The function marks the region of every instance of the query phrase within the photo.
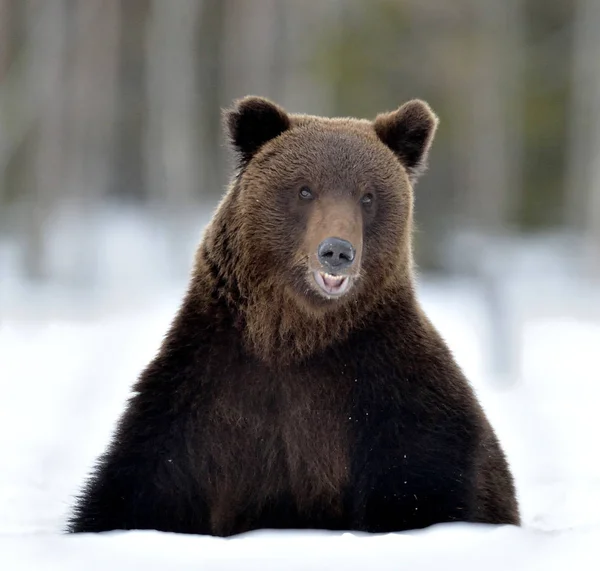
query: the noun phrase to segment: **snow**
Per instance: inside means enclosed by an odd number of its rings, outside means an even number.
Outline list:
[[[61,537],[55,535],[0,537],[0,551],[5,568],[12,570],[53,569],[64,571],[125,570],[142,568],[146,571],[161,570],[219,570],[238,569],[262,571],[353,570],[376,569],[380,571],[407,569],[412,571],[445,569],[510,570],[596,570],[600,552],[597,543],[598,531],[584,530],[554,534],[527,529],[456,525],[438,526],[423,532],[369,536],[348,533],[308,532],[257,532],[229,539],[187,536],[154,532],[117,532],[101,535]]]
[[[134,380],[154,354],[183,294],[186,280],[161,278],[141,296],[133,275],[117,294],[96,295],[92,304],[84,293],[50,284],[41,290],[29,288],[15,278],[0,280],[0,556],[1,569],[111,569],[117,571],[143,565],[144,569],[353,569],[487,569],[600,569],[600,456],[596,440],[600,430],[600,368],[595,359],[600,342],[600,324],[593,311],[538,310],[528,315],[524,308],[532,304],[510,302],[516,368],[509,378],[491,374],[493,331],[488,325],[484,296],[473,283],[423,281],[420,287],[424,306],[448,342],[474,386],[504,446],[515,475],[524,523],[522,528],[455,525],[438,526],[421,532],[375,536],[318,532],[257,532],[229,540],[147,532],[121,532],[92,536],[66,536],[61,534],[72,498],[98,454],[104,449]],[[530,285],[529,296],[539,299],[538,290]],[[562,298],[584,299],[571,292]],[[152,274],[145,265],[143,282]]]

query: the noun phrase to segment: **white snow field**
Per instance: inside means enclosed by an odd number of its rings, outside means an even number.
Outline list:
[[[375,536],[312,532],[257,532],[228,540],[147,532],[119,532],[97,535],[68,536],[60,534],[73,497],[98,454],[105,448],[134,380],[156,350],[185,289],[183,280],[174,288],[159,287],[141,296],[122,288],[120,298],[91,306],[63,291],[30,292],[19,284],[0,283],[0,568],[4,571],[43,569],[78,570],[183,569],[332,570],[377,569],[545,570],[600,570],[600,410],[600,366],[597,361],[600,344],[600,323],[583,318],[564,320],[559,314],[525,319],[515,331],[520,357],[514,377],[494,380],[488,371],[490,336],[478,291],[462,285],[424,283],[421,287],[423,303],[473,383],[504,446],[515,474],[523,517],[523,528],[456,525],[439,526],[420,532]]]

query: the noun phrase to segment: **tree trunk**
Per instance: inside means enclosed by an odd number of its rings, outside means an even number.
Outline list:
[[[600,68],[598,61],[600,50],[600,36],[598,32],[600,24],[600,3],[596,0],[579,0],[575,17],[573,57],[574,57],[571,102],[569,123],[572,127],[568,151],[568,163],[565,194],[566,202],[567,221],[571,227],[583,235],[587,264],[591,275],[600,280]]]
[[[68,115],[68,126],[65,156],[65,192],[70,208],[74,209],[78,238],[73,252],[74,260],[70,278],[85,283],[93,282],[97,277],[95,264],[90,254],[95,246],[94,226],[95,207],[102,203],[108,193],[112,168],[112,148],[114,140],[114,125],[120,25],[118,0],[76,0],[71,21],[70,48],[73,58],[68,70],[68,81],[63,97]]]
[[[146,180],[150,197],[155,207],[159,208],[162,215],[166,215],[171,249],[170,257],[174,272],[187,271],[189,263],[189,253],[185,247],[192,235],[197,236],[198,230],[197,215],[201,183],[206,158],[200,155],[198,141],[199,122],[196,84],[196,34],[203,3],[197,0],[180,0],[170,3],[159,0],[154,0],[151,5],[146,41],[146,56],[148,111],[147,129],[145,134]]]
[[[35,120],[32,165],[29,175],[30,190],[25,208],[26,219],[25,232],[24,267],[25,275],[31,280],[40,280],[47,277],[45,242],[48,218],[53,214],[60,190],[64,136],[62,108],[64,77],[66,4],[64,0],[29,0],[27,8],[27,46],[29,55],[26,92],[29,99],[27,104]]]
[[[485,234],[503,233],[510,221],[520,188],[521,139],[519,113],[519,95],[518,91],[524,20],[522,0],[474,0],[476,30],[479,35],[472,73],[471,96],[464,100],[471,111],[470,132],[467,160],[467,197],[466,204],[469,223]]]
[[[170,3],[159,0],[154,0],[151,5],[146,44],[147,89],[149,113],[145,142],[146,148],[147,182],[150,195],[154,200],[164,197],[174,209],[184,211],[197,202],[198,171],[202,164],[202,157],[198,156],[196,132],[199,128],[195,93],[195,35],[201,4],[198,0],[180,0]]]
[[[516,377],[518,365],[513,333],[515,325],[510,314],[510,308],[505,293],[505,268],[498,266],[498,241],[509,233],[513,214],[521,189],[522,134],[519,130],[520,123],[519,95],[521,52],[523,48],[524,17],[522,0],[473,0],[477,38],[471,86],[465,96],[466,107],[470,110],[469,138],[464,157],[466,166],[464,211],[466,215],[465,226],[473,232],[477,239],[469,241],[473,249],[464,256],[472,260],[473,269],[478,276],[487,302],[493,349],[492,371],[498,378],[509,379]]]
[[[3,105],[4,101],[3,92],[5,88],[5,76],[10,64],[10,59],[11,55],[10,50],[10,35],[12,21],[11,16],[11,0],[0,0],[0,208],[3,204],[3,197],[6,191],[5,169],[3,168],[6,162],[5,156],[8,154],[9,140],[3,124],[3,115],[5,111]],[[0,216],[0,223],[2,222]]]

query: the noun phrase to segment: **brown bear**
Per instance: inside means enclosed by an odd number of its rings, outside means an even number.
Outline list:
[[[455,521],[519,524],[519,515],[512,476],[496,437],[470,387],[446,345],[423,312],[415,296],[412,248],[413,186],[423,170],[438,120],[426,103],[415,99],[373,121],[293,115],[266,99],[247,96],[225,114],[225,122],[240,165],[198,249],[188,292],[159,352],[141,376],[112,441],[77,502],[68,529],[73,532],[146,529],[225,536],[260,528],[352,530],[387,533]]]

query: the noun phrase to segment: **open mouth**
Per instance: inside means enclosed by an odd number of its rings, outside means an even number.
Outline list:
[[[314,271],[314,277],[315,281],[322,291],[328,296],[335,297],[343,295],[348,290],[350,283],[350,276],[337,276],[319,271]]]

